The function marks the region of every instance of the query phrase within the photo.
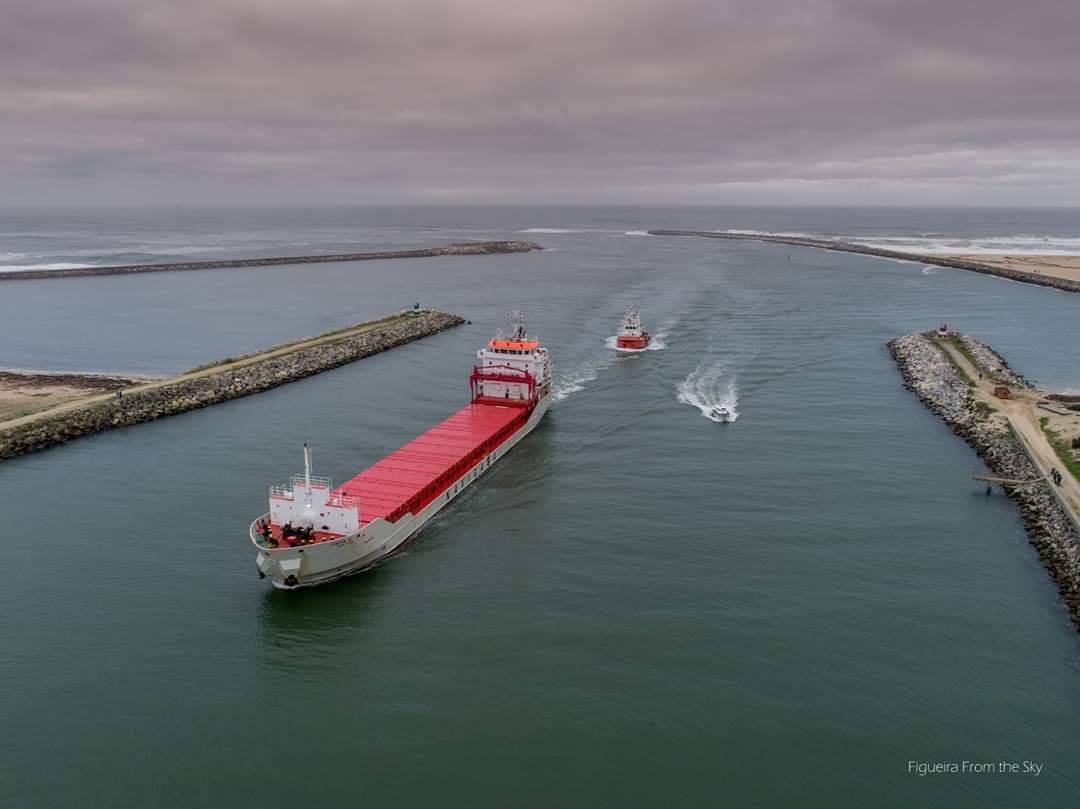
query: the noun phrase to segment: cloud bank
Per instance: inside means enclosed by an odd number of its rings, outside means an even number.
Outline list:
[[[490,0],[189,0],[178,4],[151,0],[8,0],[0,36],[0,204],[71,202],[437,203],[442,202],[766,203],[771,202],[1080,205],[1080,4],[1072,0],[620,0],[505,2]]]

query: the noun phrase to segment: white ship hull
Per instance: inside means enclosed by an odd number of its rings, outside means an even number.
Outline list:
[[[256,564],[260,574],[269,577],[275,588],[286,589],[316,586],[367,570],[403,548],[431,518],[463,492],[519,441],[535,429],[550,405],[551,397],[549,393],[540,398],[525,424],[494,450],[452,483],[418,514],[406,514],[393,524],[381,518],[374,520],[352,534],[302,547],[269,548],[260,542],[258,527],[260,521],[268,519],[269,513],[251,523],[249,535],[257,550]]]

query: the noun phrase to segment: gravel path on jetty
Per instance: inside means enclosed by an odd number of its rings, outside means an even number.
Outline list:
[[[207,270],[229,268],[250,268],[279,265],[306,264],[452,256],[500,254],[536,251],[544,249],[536,243],[524,241],[491,241],[453,244],[426,248],[359,253],[255,258],[194,262],[127,265],[44,270],[0,271],[0,280],[27,280],[142,273]]]
[[[85,435],[162,418],[275,388],[460,325],[466,321],[456,315],[429,310],[403,312],[381,320],[364,323],[209,365],[175,377],[134,386],[115,394],[99,395],[23,417],[0,423],[0,460],[48,448]]]
[[[927,264],[997,276],[1024,283],[1044,286],[1066,291],[1080,292],[1080,281],[1034,273],[962,258],[890,250],[835,240],[760,234],[729,233],[709,231],[691,231],[663,229],[647,230],[651,236],[684,236],[728,240],[756,241],[858,254]]]
[[[992,412],[973,395],[973,386],[930,334],[919,332],[898,338],[887,344],[907,387],[933,412],[940,416],[952,430],[972,446],[995,475],[1012,480],[1034,480],[1044,477],[1016,436],[1004,414]],[[1008,495],[1016,502],[1030,539],[1055,582],[1076,627],[1080,630],[1080,534],[1046,480],[1041,483],[1023,486],[1005,486]],[[990,367],[996,367],[995,377],[1015,379],[1015,383],[1030,387],[991,348],[969,336],[957,336],[973,356],[977,358],[984,373],[991,374]]]

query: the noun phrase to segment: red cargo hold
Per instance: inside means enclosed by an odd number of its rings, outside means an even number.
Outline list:
[[[529,408],[489,404],[470,404],[337,488],[335,493],[360,499],[360,525],[365,525],[380,517],[394,522],[406,513],[417,513],[445,491],[451,483],[479,462],[526,422],[531,412]]]

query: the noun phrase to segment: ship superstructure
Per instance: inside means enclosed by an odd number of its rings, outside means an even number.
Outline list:
[[[513,312],[509,337],[500,333],[478,352],[470,378],[471,400],[464,408],[338,487],[327,478],[311,475],[311,451],[305,446],[305,473],[293,476],[287,485],[270,487],[269,512],[253,522],[248,533],[257,550],[256,563],[260,575],[269,577],[276,588],[289,589],[325,583],[364,570],[401,549],[432,516],[454,499],[539,423],[551,402],[551,366],[546,348],[527,333],[521,313]]]
[[[638,351],[646,349],[651,342],[651,337],[648,332],[644,330],[641,324],[640,314],[636,305],[631,304],[628,308],[622,329],[616,338],[615,346],[616,350],[631,351]]]

